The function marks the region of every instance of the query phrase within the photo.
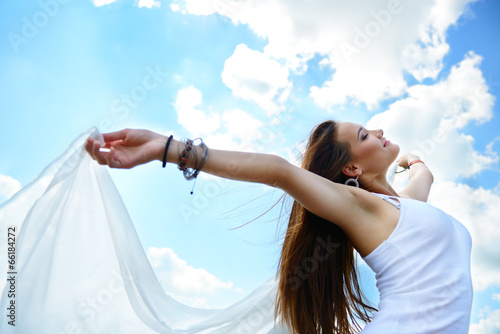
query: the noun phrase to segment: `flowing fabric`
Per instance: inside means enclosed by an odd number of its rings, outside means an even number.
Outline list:
[[[75,333],[127,333],[141,334],[156,333],[267,334],[289,333],[278,326],[274,314],[276,281],[273,277],[240,301],[224,309],[198,309],[181,304],[169,296],[160,285],[142,247],[126,208],[106,168],[94,162],[84,149],[85,140],[89,136],[104,141],[95,128],[79,136],[63,154],[46,168],[38,178],[0,206],[0,262],[7,279],[2,278],[0,285],[2,291],[0,333],[52,334]]]

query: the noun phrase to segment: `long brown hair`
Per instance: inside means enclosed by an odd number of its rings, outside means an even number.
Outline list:
[[[281,321],[297,334],[310,334],[353,333],[360,330],[358,319],[367,322],[371,319],[370,313],[376,309],[368,305],[358,283],[357,265],[353,246],[344,233],[338,226],[315,215],[294,200],[278,268],[279,284],[276,306],[276,313],[281,315]],[[352,159],[349,144],[337,141],[337,124],[331,120],[320,124],[311,133],[303,158],[302,167],[310,171],[335,182],[344,183],[347,178],[342,172],[342,168]]]

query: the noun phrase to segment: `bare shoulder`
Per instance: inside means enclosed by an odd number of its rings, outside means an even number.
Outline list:
[[[274,185],[286,192],[309,211],[320,217],[337,225],[344,231],[355,247],[362,254],[366,254],[368,250],[372,248],[374,244],[379,243],[387,233],[388,228],[397,224],[399,210],[379,197],[363,189],[336,183],[299,167],[290,164],[283,168],[285,171]]]
[[[360,255],[365,256],[369,254],[391,235],[398,223],[400,215],[399,209],[380,197],[363,189],[354,188],[349,190],[355,197],[358,203],[359,209],[356,215],[357,220],[351,222],[342,227],[344,231]]]
[[[353,196],[355,200],[356,205],[362,214],[366,215],[367,218],[378,219],[377,217],[384,218],[388,208],[392,207],[394,206],[383,199],[379,196],[366,190],[359,188],[350,187],[346,187]]]
[[[347,186],[348,191],[354,196],[361,207],[366,210],[371,212],[372,211],[378,208],[382,202],[380,200],[381,198],[373,193],[370,192],[364,189],[360,188],[351,187]]]
[[[394,212],[393,208],[397,210],[393,205],[384,200],[380,197],[366,190],[349,186],[339,185],[341,187],[345,189],[345,191],[351,195],[350,205],[345,207],[344,210],[346,214],[341,227],[349,229],[350,227],[359,228],[361,224],[376,227],[378,225],[377,222],[386,219],[388,211]]]

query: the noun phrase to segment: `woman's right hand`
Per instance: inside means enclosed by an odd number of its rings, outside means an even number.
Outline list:
[[[147,163],[154,160],[162,160],[163,151],[168,138],[148,130],[132,129],[125,129],[120,131],[103,134],[105,143],[101,143],[89,137],[85,147],[88,153],[101,165],[107,165],[112,168],[122,168],[127,169],[132,168],[138,165]],[[100,151],[102,147],[110,150]]]
[[[399,166],[404,168],[408,168],[409,163],[415,160],[417,160],[421,159],[417,156],[410,153],[406,153],[408,154],[405,154],[398,159],[397,162]]]

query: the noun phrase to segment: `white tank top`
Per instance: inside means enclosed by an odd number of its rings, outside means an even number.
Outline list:
[[[472,290],[470,266],[471,237],[466,228],[457,220],[429,204],[421,201],[376,194],[400,209],[400,217],[397,225],[391,236],[363,259],[376,274],[376,284],[380,294],[379,312],[375,313],[371,322],[362,330],[362,334],[407,334],[411,333],[428,334],[457,334],[468,333],[472,300]]]

